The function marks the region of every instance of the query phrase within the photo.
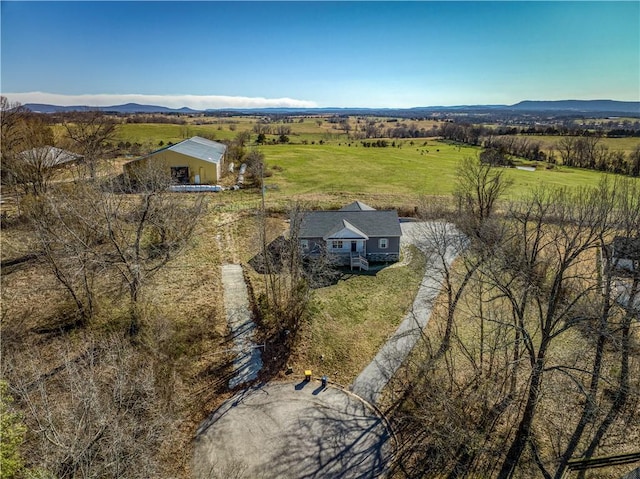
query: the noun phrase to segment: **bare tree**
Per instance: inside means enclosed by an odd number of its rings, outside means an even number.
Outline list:
[[[25,125],[28,121],[31,112],[25,107],[19,103],[15,102],[10,102],[5,96],[0,96],[0,139],[3,168],[7,155],[15,154],[24,149],[21,145],[26,141]]]
[[[468,246],[450,272],[448,281],[442,282],[442,293],[433,314],[425,348],[411,357],[404,375],[395,380],[401,392],[393,414],[406,441],[399,454],[399,464],[406,476],[487,477],[541,476],[561,478],[568,461],[577,453],[587,458],[599,451],[605,437],[612,446],[625,444],[624,422],[633,422],[637,414],[634,373],[637,369],[633,348],[632,319],[638,312],[615,303],[615,280],[603,266],[601,282],[595,259],[597,252],[616,234],[634,237],[640,232],[638,186],[632,182],[603,183],[597,187],[572,191],[540,189],[528,197],[505,205],[504,213],[491,219],[491,236],[470,237]],[[638,278],[632,280],[628,289],[632,301],[638,296]],[[467,273],[474,272],[465,287]],[[443,249],[447,242],[441,238],[439,242]]]
[[[272,132],[272,127],[268,124],[261,121],[259,121],[253,125],[252,130],[255,133],[259,135],[261,134],[264,135],[271,134]]]
[[[97,110],[86,112],[76,112],[68,119],[63,123],[66,134],[74,147],[75,151],[83,156],[86,165],[87,165],[91,179],[95,179],[96,175],[98,162],[113,150],[112,142],[115,137],[117,129],[117,124],[114,119]]]
[[[30,204],[29,215],[44,259],[58,281],[74,301],[81,324],[91,318],[95,308],[95,278],[99,275],[104,279],[114,275],[120,278],[129,293],[131,312],[131,333],[136,333],[140,326],[137,306],[141,290],[148,280],[181,252],[188,245],[205,206],[203,196],[197,196],[190,202],[189,197],[171,193],[167,189],[171,179],[165,170],[150,164],[134,178],[138,193],[128,193],[132,185],[126,182],[124,186],[114,178],[100,185],[81,181],[67,185],[61,190],[53,192]]]
[[[555,146],[555,147],[559,153],[563,164],[567,166],[575,166],[576,146],[576,138],[569,136],[564,136]]]
[[[4,184],[15,187],[24,194],[38,195],[45,192],[51,180],[58,172],[57,167],[67,159],[64,152],[54,147],[57,143],[52,130],[40,117],[30,112],[19,104],[12,104],[4,97],[1,98],[0,112],[2,120],[2,147],[1,151],[2,167],[2,180]]]
[[[135,183],[139,193],[132,196],[118,192],[119,185],[112,181],[110,190],[102,189],[100,200],[94,204],[95,214],[104,226],[106,241],[109,247],[105,262],[109,268],[114,268],[128,288],[131,308],[131,322],[130,333],[135,334],[140,327],[137,306],[142,286],[188,245],[205,207],[204,197],[196,196],[192,203],[178,194],[171,193],[166,189],[170,182],[170,177],[163,169],[150,164],[147,168],[138,172]]]
[[[269,242],[266,236],[265,221],[264,215],[260,220],[261,224],[262,252],[265,269],[265,278],[264,313],[273,320],[277,322],[277,328],[282,331],[296,332],[306,310],[310,295],[310,288],[303,269],[302,258],[299,242],[299,231],[303,213],[299,204],[295,204],[289,209],[290,225],[288,236],[282,238],[275,248]]]
[[[24,411],[24,419],[29,431],[26,446],[30,452],[27,462],[28,468],[41,474],[37,477],[84,478],[111,477],[147,477],[159,475],[157,455],[172,416],[157,398],[160,393],[153,369],[154,359],[138,355],[131,343],[116,335],[85,341],[82,348],[75,350],[68,344],[57,347],[54,362],[33,349],[14,351],[12,361],[4,361],[3,376],[9,378],[12,391]]]
[[[556,478],[560,478],[566,467],[567,462],[576,449],[588,423],[599,422],[584,452],[584,458],[591,458],[615,420],[621,415],[630,396],[632,351],[631,344],[631,328],[633,320],[638,316],[634,307],[636,300],[640,295],[640,272],[636,271],[629,280],[628,297],[623,300],[623,312],[621,320],[617,322],[611,321],[616,317],[612,312],[611,300],[615,288],[617,263],[611,256],[611,250],[606,243],[607,239],[604,236],[601,240],[601,249],[605,263],[603,278],[604,287],[602,312],[599,319],[597,348],[591,375],[591,382],[582,415],[557,468]],[[640,238],[640,186],[632,180],[624,180],[613,183],[615,207],[612,220],[616,233],[631,239]],[[603,363],[604,348],[611,342],[619,353],[619,374],[610,380],[609,387],[613,398],[603,417],[597,422],[595,409],[598,389],[600,385]],[[579,475],[584,478],[584,470]]]
[[[496,203],[505,193],[512,183],[504,175],[504,169],[496,169],[476,158],[466,157],[458,167],[456,188],[454,194],[458,202],[459,207],[464,214],[466,224],[461,225],[464,232],[470,235],[480,237],[482,233],[482,229],[495,210]]]
[[[547,357],[552,344],[564,333],[577,324],[593,290],[592,273],[583,273],[578,269],[586,253],[597,248],[607,222],[611,204],[601,202],[603,196],[593,191],[581,191],[571,194],[561,190],[552,192],[540,190],[527,201],[512,206],[509,215],[514,224],[513,236],[506,246],[509,253],[508,263],[500,267],[492,277],[493,286],[498,289],[511,304],[514,313],[515,327],[523,343],[528,367],[528,383],[525,393],[526,399],[518,424],[499,472],[498,478],[511,478],[527,445],[535,448],[533,427],[540,400],[545,374],[550,368]],[[542,468],[544,475],[550,474]]]
[[[83,324],[93,316],[95,307],[95,296],[94,281],[97,274],[104,269],[100,245],[105,240],[105,231],[102,226],[92,215],[92,208],[100,199],[98,192],[87,184],[80,183],[69,187],[62,191],[50,192],[35,199],[27,204],[26,214],[32,226],[42,258],[59,283],[63,287],[75,304],[77,314],[76,323]]]
[[[252,149],[245,157],[245,162],[247,166],[247,171],[253,180],[253,183],[262,188],[263,184],[264,171],[265,167],[264,162],[265,158],[263,153],[256,149]]]

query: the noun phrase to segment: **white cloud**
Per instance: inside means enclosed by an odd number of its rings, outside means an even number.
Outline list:
[[[41,92],[28,92],[26,93],[3,93],[10,101],[23,103],[32,103],[51,104],[62,106],[110,106],[129,103],[162,106],[173,108],[187,107],[198,110],[233,108],[266,108],[273,107],[306,108],[317,108],[316,102],[286,98],[269,98],[207,95],[156,95],[134,94],[97,94],[69,95]]]

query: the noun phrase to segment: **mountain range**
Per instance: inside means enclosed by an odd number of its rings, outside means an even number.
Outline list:
[[[590,114],[599,113],[611,115],[627,115],[640,116],[640,102],[605,100],[577,100],[537,101],[527,100],[511,105],[480,105],[436,106],[405,108],[340,108],[336,107],[320,108],[224,108],[218,109],[196,110],[186,107],[177,109],[154,105],[144,105],[133,103],[119,105],[95,107],[83,105],[71,106],[65,106],[29,103],[23,106],[35,112],[48,113],[95,110],[117,113],[180,113],[185,114],[225,112],[246,114],[255,113],[271,113],[292,114],[296,113],[345,114],[370,114],[385,113],[389,115],[400,113],[417,113],[481,111],[501,111],[517,113],[539,112],[548,112],[574,114]]]

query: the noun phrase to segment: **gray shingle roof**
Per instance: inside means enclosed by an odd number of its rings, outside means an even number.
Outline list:
[[[375,210],[375,209],[366,204],[359,201],[354,201],[354,202],[347,205],[339,209],[341,210],[338,211],[368,211]]]
[[[219,163],[227,148],[224,144],[196,136],[171,146],[165,149],[170,150],[192,157],[205,161],[213,163]]]
[[[370,237],[386,237],[401,236],[401,231],[398,216],[396,210],[365,210],[363,211],[314,211],[305,213],[302,219],[299,236],[301,238],[322,238],[329,233],[342,230],[344,226],[343,220],[345,220],[356,228]]]

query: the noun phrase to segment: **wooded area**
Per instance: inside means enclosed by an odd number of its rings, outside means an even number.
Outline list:
[[[614,235],[636,237],[640,231],[640,189],[634,180],[603,181],[598,188],[570,191],[541,188],[520,201],[496,205],[493,201],[506,186],[499,172],[481,164],[460,171],[459,205],[465,214],[454,219],[468,239],[453,270],[445,269],[442,252],[446,245],[433,252],[426,268],[443,275],[442,292],[422,346],[417,348],[402,377],[396,378],[390,398],[391,412],[403,439],[397,472],[407,477],[563,477],[569,459],[634,451],[637,436],[640,365],[637,306],[632,305],[640,294],[638,271],[629,279],[631,297],[622,303],[616,298],[614,282],[619,281],[616,263],[608,247]],[[437,227],[423,231],[437,242],[443,236]],[[617,477],[614,472],[599,471],[598,477]]]

